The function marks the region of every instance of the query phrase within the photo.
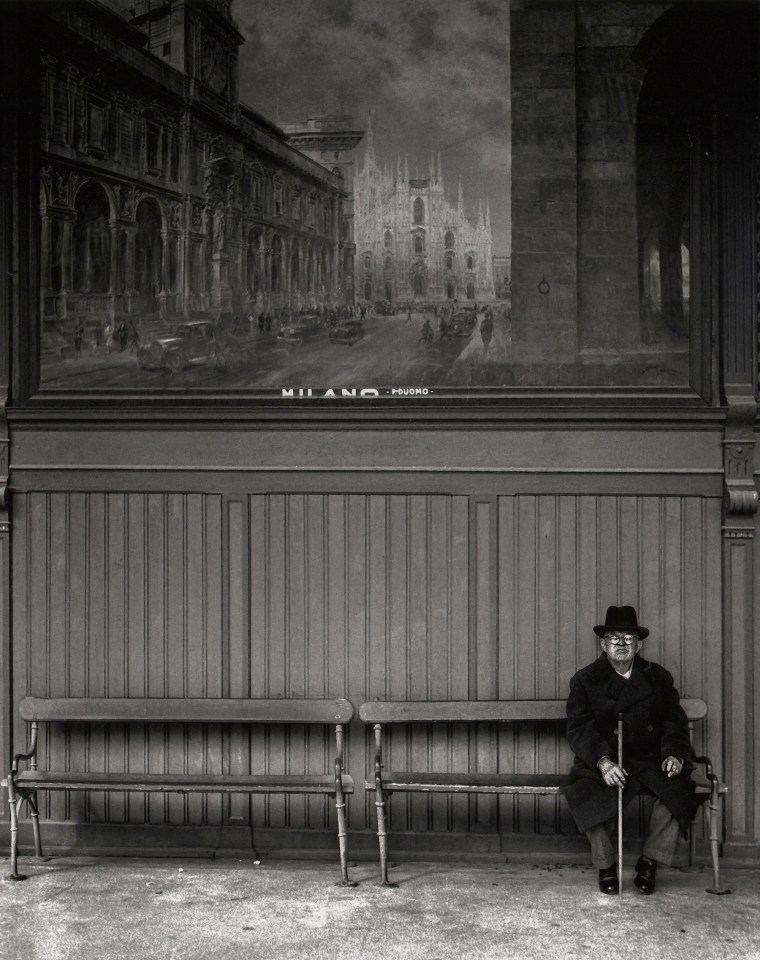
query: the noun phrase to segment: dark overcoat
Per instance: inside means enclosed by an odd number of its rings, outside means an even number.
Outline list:
[[[688,722],[670,673],[659,665],[636,655],[631,676],[627,680],[616,673],[603,653],[598,659],[572,676],[567,704],[567,738],[575,756],[569,783],[562,790],[581,833],[616,816],[619,789],[605,784],[597,763],[605,755],[617,761],[617,722],[619,712],[623,715],[623,767],[629,775],[623,792],[625,804],[640,792],[651,792],[664,803],[678,821],[685,835],[695,812],[694,786],[689,776],[693,767]],[[670,755],[684,760],[683,772],[671,778],[661,769],[661,763]]]

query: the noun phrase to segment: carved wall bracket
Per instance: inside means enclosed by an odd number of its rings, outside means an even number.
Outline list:
[[[754,529],[754,516],[758,511],[760,501],[754,477],[754,459],[755,445],[754,428],[757,406],[753,396],[729,399],[723,447],[724,451],[724,534],[737,536],[737,531],[747,532],[750,537]]]

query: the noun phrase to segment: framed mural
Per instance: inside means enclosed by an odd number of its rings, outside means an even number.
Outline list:
[[[557,7],[486,0],[385,0],[295,0],[285,6],[242,0],[207,0],[170,6],[151,0],[110,0],[105,4],[56,4],[40,16],[40,256],[37,396],[235,396],[278,404],[328,401],[441,403],[502,400],[520,391],[627,389],[707,396],[710,318],[693,305],[695,247],[702,243],[691,202],[702,119],[695,109],[696,66],[671,44],[642,56],[653,12],[627,6],[625,30],[605,45],[601,29],[617,5],[587,5],[579,18]]]

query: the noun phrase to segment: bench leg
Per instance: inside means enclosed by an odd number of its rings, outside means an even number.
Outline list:
[[[336,808],[338,824],[338,835],[342,877],[340,886],[357,886],[356,882],[349,879],[347,861],[347,835],[346,812],[346,804],[344,795],[341,790],[336,796]]]
[[[46,862],[51,858],[43,856],[41,841],[41,836],[39,820],[39,815],[36,792],[33,793],[29,795],[28,800],[31,812],[33,831],[35,846],[35,851],[36,859]]]
[[[706,888],[706,892],[716,895],[723,895],[730,894],[730,889],[722,888],[720,878],[718,817],[719,811],[719,797],[713,792],[708,803],[707,813],[709,820],[709,828],[708,832],[711,851],[713,878],[713,887]]]
[[[396,888],[397,884],[388,880],[388,849],[385,810],[385,796],[382,788],[378,786],[376,789],[376,795],[377,827],[381,872],[381,885],[387,887]]]
[[[22,881],[26,879],[26,876],[18,873],[17,865],[18,855],[18,819],[22,800],[21,796],[17,799],[11,778],[8,779],[8,795],[10,811],[11,825],[11,872],[7,879],[15,881]]]

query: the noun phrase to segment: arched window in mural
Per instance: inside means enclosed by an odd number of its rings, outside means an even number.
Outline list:
[[[472,254],[468,254],[466,258],[466,269],[471,271],[474,267],[474,258]]]
[[[413,206],[413,219],[415,224],[421,224],[425,222],[425,208],[423,200],[419,197],[415,199]]]
[[[415,296],[424,296],[425,290],[425,286],[424,277],[420,274],[415,274],[413,278],[413,291]]]
[[[364,284],[364,299],[368,301],[372,299],[372,285],[371,281],[367,280]]]
[[[456,290],[454,282],[448,282],[446,286],[447,294],[447,299],[451,300],[455,299],[456,294]]]
[[[135,288],[142,299],[143,307],[147,312],[156,312],[158,308],[158,295],[161,291],[162,283],[163,242],[161,234],[162,221],[158,204],[155,200],[149,198],[141,201],[137,209],[137,228],[135,242]]]
[[[393,264],[392,258],[390,256],[386,256],[384,262],[384,268],[386,272],[390,272],[392,270]]]
[[[390,302],[393,298],[393,286],[391,281],[386,281],[384,287],[385,295],[385,299]]]
[[[305,262],[306,274],[306,289],[308,292],[312,292],[314,287],[314,252],[309,251]]]
[[[98,183],[90,182],[82,187],[77,194],[75,203],[76,213],[73,230],[73,284],[75,292],[84,293],[108,293],[110,288],[110,237],[108,223],[110,215],[110,208],[105,191]]]
[[[386,249],[392,248],[393,244],[393,236],[391,230],[386,230],[384,234],[384,245]]]
[[[272,242],[271,265],[271,289],[272,293],[280,293],[282,288],[283,247],[280,237],[275,236]]]
[[[449,271],[453,270],[453,257],[451,254],[447,254],[445,258],[445,269]]]
[[[251,231],[248,236],[246,252],[246,263],[247,285],[248,292],[251,297],[256,297],[260,289],[259,260],[259,254],[260,238],[258,233]]]
[[[371,270],[372,261],[370,254],[365,254],[363,260],[364,265],[364,269],[368,271]]]
[[[300,289],[300,259],[297,245],[293,250],[291,257],[291,271],[290,275],[291,279],[291,292],[298,292]]]
[[[475,300],[475,286],[471,283],[467,283],[466,296],[468,300]]]
[[[446,231],[444,241],[444,247],[447,249],[453,249],[455,246],[455,237],[453,232],[450,230]]]
[[[425,252],[425,245],[424,236],[420,235],[416,235],[414,239],[414,250],[416,254],[421,254]]]

